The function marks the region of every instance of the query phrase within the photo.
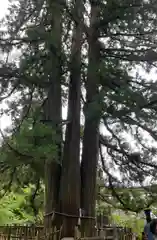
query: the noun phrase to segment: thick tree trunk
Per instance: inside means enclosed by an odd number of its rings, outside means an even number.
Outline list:
[[[71,71],[69,91],[68,106],[68,116],[69,122],[66,129],[65,141],[64,150],[62,170],[61,189],[61,200],[62,212],[70,215],[79,216],[80,200],[80,96],[81,80],[80,82],[81,74],[81,49],[82,39],[81,20],[82,13],[81,4],[81,0],[77,0],[75,4],[75,13],[80,20],[80,24],[74,26],[71,54]],[[75,227],[78,221],[78,217],[70,217],[63,215],[63,226],[62,237],[74,237],[74,233]]]
[[[52,0],[48,2],[47,9],[48,14],[47,16],[48,20],[51,24],[51,31],[50,38],[52,35],[52,43],[50,39],[47,39],[47,44],[51,62],[49,66],[50,78],[50,86],[48,90],[47,99],[44,106],[44,117],[46,121],[52,128],[52,132],[56,134],[56,139],[54,143],[56,150],[51,160],[46,160],[45,165],[45,229],[52,227],[52,214],[51,216],[52,211],[58,210],[59,202],[60,174],[61,176],[61,156],[62,130],[60,126],[61,120],[61,66],[60,62],[61,46],[62,22],[61,24],[62,16],[62,11],[61,7],[57,2],[57,0],[53,1]],[[54,139],[50,139],[50,143],[51,145]],[[55,54],[54,49],[57,49]]]
[[[83,142],[83,149],[81,167],[81,207],[84,211],[86,216],[95,217],[96,190],[96,180],[98,157],[98,137],[100,116],[92,116],[91,111],[93,111],[92,107],[96,97],[98,93],[98,75],[99,55],[99,51],[97,48],[97,33],[96,24],[98,13],[98,7],[92,4],[91,9],[91,27],[90,25],[91,32],[91,36],[89,44],[89,58],[88,73],[86,85],[86,101],[85,112],[85,124]],[[94,227],[95,223],[94,219],[87,219],[82,222],[83,233],[87,236],[92,236],[94,233]]]

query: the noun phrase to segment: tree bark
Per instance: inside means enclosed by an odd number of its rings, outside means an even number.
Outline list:
[[[69,122],[66,129],[64,149],[62,170],[61,189],[61,200],[62,212],[70,215],[79,216],[80,200],[80,99],[81,77],[81,56],[82,34],[81,24],[82,18],[82,5],[81,0],[77,0],[75,3],[75,10],[74,8],[75,13],[80,20],[80,23],[74,26],[72,43],[71,56],[71,71],[69,88],[68,107],[68,116]],[[62,237],[74,237],[74,231],[78,221],[78,217],[68,217],[63,214],[63,224]]]
[[[45,165],[45,225],[46,230],[52,226],[52,214],[48,214],[58,209],[59,205],[59,190],[60,186],[61,164],[61,156],[62,130],[60,126],[61,121],[62,117],[61,98],[61,65],[60,61],[61,51],[61,45],[62,23],[62,10],[60,4],[57,3],[57,0],[54,1],[50,0],[47,6],[47,16],[48,20],[51,24],[51,32],[50,37],[53,37],[51,43],[51,39],[47,39],[48,50],[50,59],[51,59],[51,63],[49,67],[50,83],[49,89],[47,91],[47,100],[44,105],[44,117],[47,122],[52,128],[52,132],[56,135],[56,139],[54,142],[56,148],[56,152],[51,160],[46,160]],[[50,144],[52,143],[53,139],[50,139]],[[56,54],[54,51],[54,46],[56,50]]]
[[[91,3],[91,16],[90,29],[91,35],[89,45],[89,54],[88,52],[89,59],[88,72],[86,86],[86,95],[85,118],[85,124],[83,140],[83,149],[81,165],[81,207],[84,211],[87,216],[95,217],[96,190],[96,177],[97,173],[98,153],[98,144],[99,128],[100,116],[92,116],[91,113],[93,104],[98,93],[98,77],[99,55],[99,50],[97,47],[98,33],[96,27],[97,18],[99,10],[97,6]],[[83,235],[84,233],[86,237],[94,235],[94,229],[95,223],[94,219],[87,219],[82,222]]]

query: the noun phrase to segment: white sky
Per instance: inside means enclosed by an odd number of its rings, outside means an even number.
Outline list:
[[[5,15],[8,5],[8,0],[3,0],[2,2],[1,0],[0,11],[0,18],[1,18]]]

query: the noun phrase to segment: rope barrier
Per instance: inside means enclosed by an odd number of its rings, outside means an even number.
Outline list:
[[[75,218],[86,219],[91,219],[96,220],[96,218],[91,216],[82,216],[74,215],[61,212],[53,211],[49,213],[47,213],[43,216],[45,217],[56,214],[57,215],[63,216],[71,218]]]

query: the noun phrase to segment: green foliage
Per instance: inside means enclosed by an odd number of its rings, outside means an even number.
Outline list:
[[[39,211],[39,215],[35,217],[33,214],[33,211],[30,205],[29,200],[30,188],[25,189],[21,190],[21,193],[17,193],[11,192],[0,199],[0,223],[1,225],[6,224],[15,224],[34,223],[38,218],[39,220],[41,216],[40,209]]]
[[[13,181],[18,179],[20,183],[24,183],[24,187],[28,183],[35,183],[36,176],[43,179],[44,175],[44,170],[43,172],[44,164],[45,160],[49,160],[51,161],[58,158],[55,157],[57,153],[56,148],[56,143],[60,141],[55,129],[52,125],[48,124],[44,124],[38,121],[34,122],[33,117],[29,117],[25,120],[24,120],[20,127],[20,130],[15,134],[13,134],[7,138],[4,137],[2,145],[0,149],[1,155],[0,163],[1,167],[1,176],[0,181],[3,186],[3,182],[10,182],[10,177],[15,170],[15,173],[13,177]]]
[[[29,155],[33,157],[35,161],[39,161],[47,159],[52,160],[53,156],[56,154],[56,146],[57,145],[54,143],[58,141],[57,136],[55,132],[51,126],[40,123],[36,123],[35,125],[29,128],[27,125],[22,127],[19,134],[17,134],[13,141],[14,142],[15,140],[15,145],[13,145],[13,147],[15,146],[18,151],[23,153],[29,156]]]
[[[145,220],[141,219],[135,215],[132,215],[128,213],[126,215],[122,214],[114,214],[112,215],[112,219],[116,225],[124,227],[132,228],[133,232],[137,234],[140,237],[144,227],[144,221]]]

